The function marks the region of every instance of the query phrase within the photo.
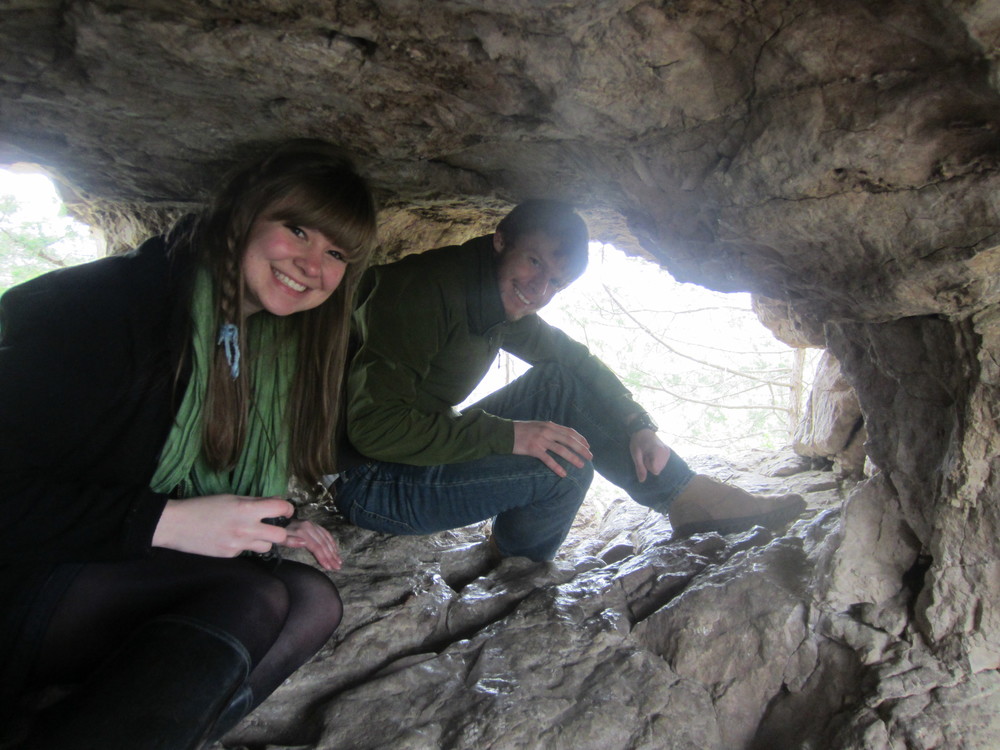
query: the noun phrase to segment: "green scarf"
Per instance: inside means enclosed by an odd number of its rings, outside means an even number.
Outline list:
[[[244,368],[243,377],[249,376],[251,401],[246,440],[233,471],[217,472],[207,465],[202,450],[203,404],[207,387],[209,367],[217,347],[214,326],[212,283],[207,270],[199,269],[195,282],[192,310],[194,324],[191,377],[150,486],[156,492],[172,494],[182,498],[231,493],[245,496],[264,497],[286,494],[288,487],[288,433],[285,421],[285,410],[295,365],[295,347],[284,319],[262,312],[247,318],[242,347],[251,353],[252,367]]]

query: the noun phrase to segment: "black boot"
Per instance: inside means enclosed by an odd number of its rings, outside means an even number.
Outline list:
[[[192,750],[201,747],[206,734],[246,680],[250,670],[250,657],[243,645],[227,633],[197,620],[178,617],[161,617],[146,624],[75,693],[41,713],[23,750]]]
[[[244,685],[237,692],[219,715],[206,736],[206,744],[210,744],[219,740],[231,729],[237,725],[256,706],[252,690],[249,685]]]

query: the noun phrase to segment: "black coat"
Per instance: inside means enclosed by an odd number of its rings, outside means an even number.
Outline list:
[[[12,650],[23,671],[51,608],[78,562],[134,558],[149,553],[152,536],[167,498],[148,489],[188,376],[185,372],[175,387],[175,374],[187,341],[191,275],[189,262],[173,259],[163,238],[153,238],[131,253],[49,273],[12,289],[0,299],[0,600],[0,678]],[[9,648],[17,632],[24,631],[18,649]]]

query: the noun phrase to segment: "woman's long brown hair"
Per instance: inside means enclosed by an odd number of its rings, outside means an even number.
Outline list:
[[[336,430],[341,413],[342,388],[355,290],[376,243],[376,210],[371,191],[346,157],[335,147],[323,141],[301,140],[289,142],[233,174],[191,229],[191,249],[210,270],[217,302],[215,328],[233,322],[243,333],[246,323],[243,311],[244,286],[242,264],[252,226],[258,218],[286,222],[319,231],[344,252],[348,265],[340,285],[321,306],[285,318],[289,340],[297,342],[297,361],[287,409],[287,423],[290,434],[289,462],[292,474],[309,485],[336,469]],[[227,470],[236,463],[245,442],[252,400],[247,365],[243,376],[233,379],[223,348],[217,346],[209,374],[204,414],[203,451],[212,469]],[[242,356],[247,364],[262,353],[249,351],[241,335]]]

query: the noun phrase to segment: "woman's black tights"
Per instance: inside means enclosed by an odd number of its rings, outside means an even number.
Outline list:
[[[222,629],[241,642],[252,657],[249,681],[255,707],[295,670],[324,645],[340,623],[343,607],[336,587],[324,574],[307,565],[285,560],[274,566],[248,558],[228,559],[205,557],[156,548],[150,557],[137,560],[87,564],[75,578],[53,614],[31,679],[32,687],[81,683],[123,642],[148,621],[164,616],[185,616]]]

